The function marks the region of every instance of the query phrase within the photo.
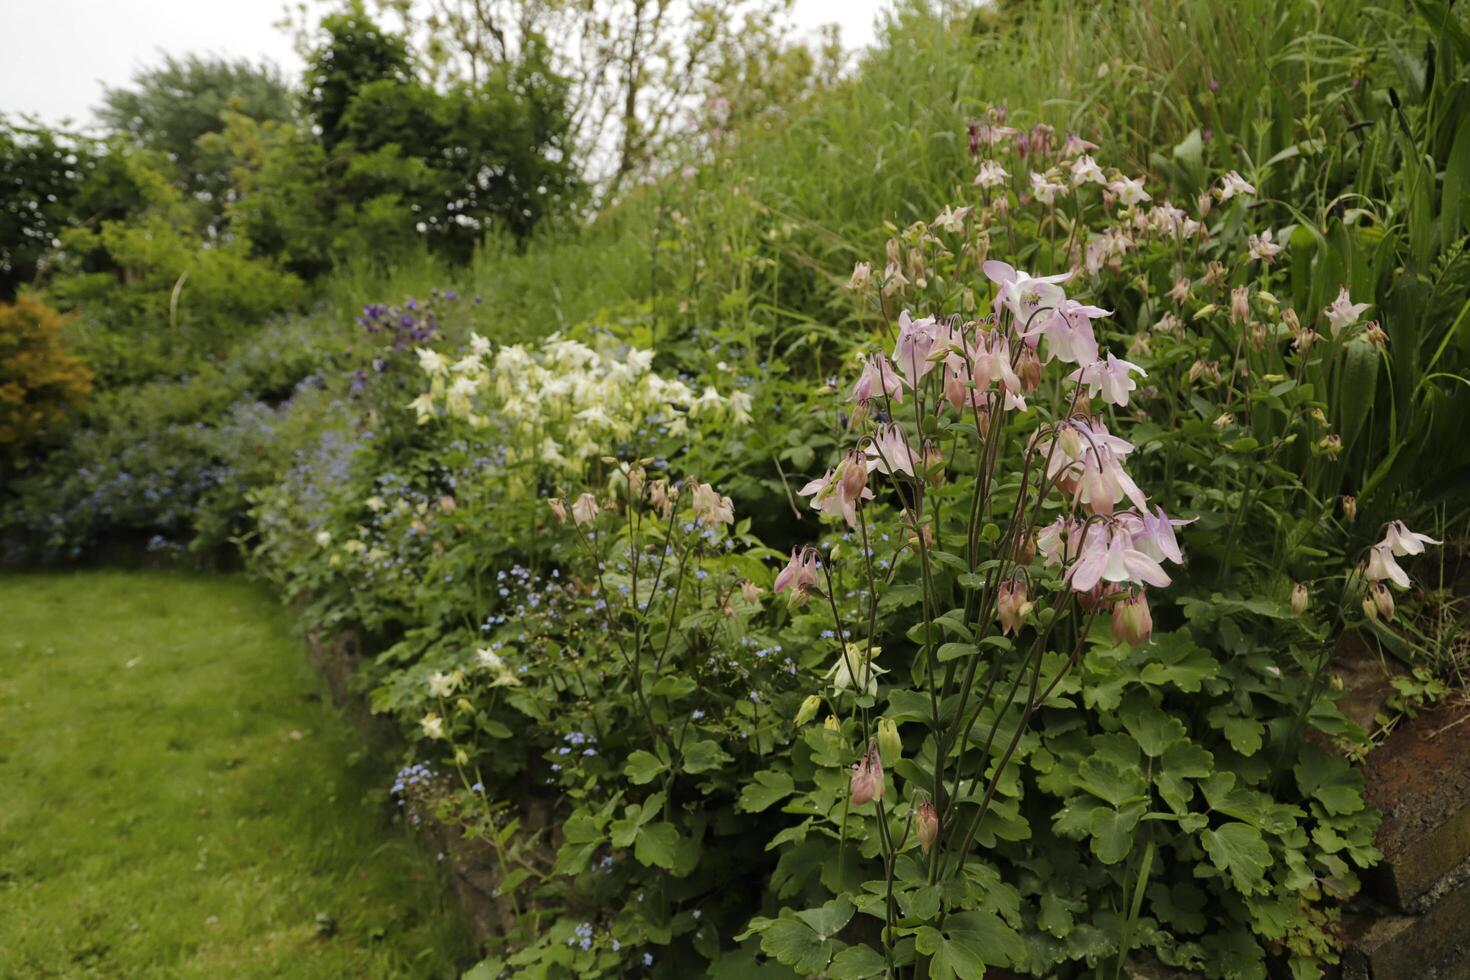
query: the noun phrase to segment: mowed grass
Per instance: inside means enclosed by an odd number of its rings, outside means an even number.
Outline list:
[[[474,951],[435,859],[395,821],[385,793],[392,767],[365,752],[351,724],[333,708],[280,607],[245,579],[159,572],[91,572],[0,577],[0,977],[430,977],[454,975]]]

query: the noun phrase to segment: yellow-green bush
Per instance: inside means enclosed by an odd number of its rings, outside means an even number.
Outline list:
[[[79,406],[91,391],[93,374],[83,362],[66,351],[62,337],[63,317],[47,305],[31,297],[21,296],[15,303],[0,305],[0,450],[13,450],[33,441],[62,422],[69,412]]]

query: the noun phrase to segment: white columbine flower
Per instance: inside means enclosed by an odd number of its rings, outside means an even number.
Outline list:
[[[1402,556],[1423,554],[1425,544],[1439,545],[1443,543],[1422,533],[1410,531],[1402,521],[1392,521],[1387,525],[1385,538],[1381,544],[1389,547],[1394,555]]]
[[[1230,199],[1238,194],[1243,195],[1252,195],[1256,194],[1256,188],[1247,182],[1235,171],[1231,171],[1222,177],[1222,185],[1217,191],[1217,197],[1222,202]]]
[[[457,676],[440,672],[436,672],[428,678],[428,687],[432,696],[440,698],[450,697],[454,692],[457,685]]]
[[[1356,324],[1361,314],[1372,305],[1368,303],[1352,303],[1346,287],[1341,287],[1338,296],[1328,307],[1324,308],[1323,313],[1331,325],[1331,332],[1334,338],[1338,338],[1343,330]]]
[[[1117,197],[1120,203],[1126,206],[1131,206],[1151,200],[1151,196],[1145,191],[1142,179],[1129,178],[1121,175],[1107,185],[1107,189]]]
[[[415,349],[421,369],[431,377],[441,376],[448,371],[448,362],[440,353],[431,349],[419,347]]]
[[[1273,242],[1273,233],[1271,229],[1267,229],[1260,235],[1249,235],[1248,240],[1249,254],[1253,258],[1269,264],[1282,250],[1284,246],[1278,245]]]

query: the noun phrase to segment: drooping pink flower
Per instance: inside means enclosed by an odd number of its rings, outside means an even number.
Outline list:
[[[874,353],[865,358],[863,369],[850,394],[850,401],[865,402],[878,395],[884,395],[896,402],[903,402],[903,387],[898,375],[881,354]]]
[[[1027,587],[1024,580],[1012,578],[1001,582],[997,590],[997,612],[1003,633],[1014,633],[1020,629],[1026,616],[1034,606],[1028,599]]]
[[[911,477],[915,476],[913,467],[914,455],[902,426],[895,423],[889,423],[879,427],[865,451],[867,458],[867,470],[886,474],[903,473]]]
[[[1130,529],[1134,547],[1158,561],[1168,560],[1176,564],[1183,564],[1183,558],[1173,528],[1191,524],[1198,519],[1180,520],[1169,519],[1161,505],[1153,514],[1144,509],[1139,515],[1130,515],[1136,520],[1137,526]]]
[[[864,485],[858,487],[855,493],[849,491],[858,483],[856,476],[850,473],[855,468],[863,471],[865,484],[866,460],[855,463],[851,456],[844,458],[835,470],[829,469],[823,477],[811,481],[798,491],[799,496],[812,496],[811,506],[822,513],[840,516],[851,526],[857,526],[857,507],[860,501],[874,499],[874,493]]]
[[[1111,316],[1112,312],[1095,306],[1083,304],[1070,299],[1063,299],[1052,313],[1046,317],[1037,330],[1047,341],[1047,361],[1055,360],[1086,366],[1097,361],[1098,347],[1091,320]]]
[[[1071,588],[1079,592],[1088,592],[1101,581],[1117,584],[1129,582],[1139,585],[1167,586],[1171,580],[1157,561],[1133,547],[1131,537],[1123,530],[1110,531],[1094,526],[1088,530],[1081,556],[1072,567],[1070,579]]]
[[[881,800],[885,792],[885,780],[881,754],[875,742],[870,742],[869,746],[859,762],[853,763],[850,784],[851,803],[855,806],[861,806],[876,800]]]
[[[1064,141],[1062,152],[1062,156],[1068,158],[1074,157],[1092,150],[1099,149],[1098,145],[1083,138],[1077,133],[1069,131]]]
[[[928,357],[933,347],[937,324],[933,316],[914,320],[907,311],[902,311],[899,318],[899,333],[892,359],[894,366],[910,388],[916,387],[918,383],[935,365]]]

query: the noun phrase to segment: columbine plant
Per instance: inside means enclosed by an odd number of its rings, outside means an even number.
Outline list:
[[[992,837],[1008,763],[1022,744],[1034,712],[1051,700],[1080,656],[1098,618],[1109,620],[1116,642],[1146,644],[1152,631],[1147,591],[1170,585],[1166,564],[1182,561],[1172,518],[1150,504],[1125,467],[1134,445],[1110,430],[1110,413],[1128,406],[1142,369],[1100,348],[1092,322],[1111,313],[1067,296],[1070,273],[1037,276],[991,259],[981,266],[995,297],[988,316],[975,319],[933,308],[899,312],[891,350],[864,355],[849,393],[852,442],[831,468],[799,490],[815,510],[846,526],[855,547],[798,549],[774,584],[793,607],[824,608],[834,661],[826,688],[802,706],[801,721],[828,707],[817,759],[850,767],[847,791],[831,815],[834,833],[880,863],[882,875],[826,909],[835,919],[861,909],[882,921],[880,966],[893,976],[905,965],[950,956],[951,936],[966,929],[1007,929],[976,890],[991,872],[972,861],[976,839]],[[886,285],[904,277],[904,286],[938,275],[928,267],[945,243],[925,234],[908,260],[891,248]],[[917,606],[917,622],[902,636],[888,635],[889,612]],[[934,228],[963,235],[968,209],[945,210]],[[751,928],[770,940],[784,920],[756,919]],[[983,951],[990,965],[1009,963],[1004,942]],[[1097,166],[1084,157],[1073,172],[1089,180]],[[898,725],[911,726],[906,759]]]

